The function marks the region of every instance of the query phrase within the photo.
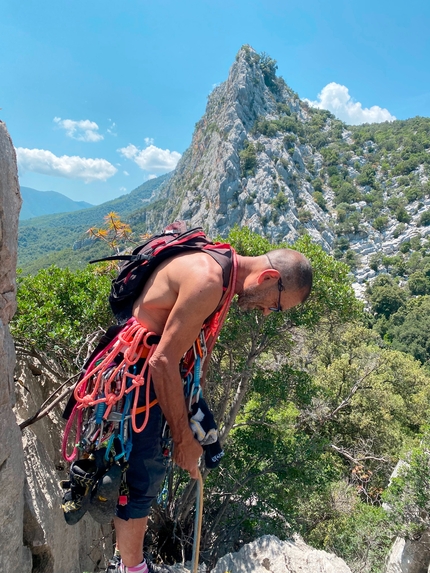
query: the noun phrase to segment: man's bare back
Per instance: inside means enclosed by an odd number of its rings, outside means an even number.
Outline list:
[[[175,312],[191,299],[192,306],[186,308],[187,314],[196,314],[195,305],[199,305],[201,300],[206,302],[202,306],[202,313],[208,312],[205,316],[199,317],[199,331],[203,322],[216,308],[222,296],[222,270],[219,264],[208,254],[200,252],[187,253],[167,259],[154,272],[146,284],[144,289],[134,305],[133,314],[138,321],[145,325],[148,329],[162,335],[169,315],[176,305]],[[189,346],[193,343],[196,337],[194,337]]]

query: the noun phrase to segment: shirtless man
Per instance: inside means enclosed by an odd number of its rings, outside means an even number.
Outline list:
[[[133,311],[134,317],[151,331],[161,335],[161,339],[149,362],[155,393],[159,403],[158,410],[152,409],[150,419],[159,418],[161,427],[161,410],[169,425],[174,444],[174,461],[194,478],[198,478],[198,462],[203,450],[190,429],[182,382],[178,366],[183,356],[197,338],[204,322],[218,306],[223,294],[223,283],[221,267],[212,257],[202,252],[182,254],[167,260],[155,270],[135,304]],[[312,271],[308,260],[295,250],[281,249],[256,257],[237,256],[237,278],[233,293],[238,294],[238,305],[244,311],[255,309],[261,310],[264,315],[289,309],[305,301],[309,295],[312,284]],[[142,551],[150,505],[162,480],[162,471],[153,470],[151,464],[153,460],[142,462],[142,452],[134,443],[127,478],[130,491],[130,503],[126,513],[117,512],[115,523],[117,543],[122,559],[119,571],[141,573],[172,570],[167,567],[160,567],[145,563]],[[133,498],[138,490],[145,488],[139,475],[134,485],[133,465],[140,469],[147,464],[146,492],[138,492],[141,499],[134,504]],[[152,445],[152,458],[159,456]]]

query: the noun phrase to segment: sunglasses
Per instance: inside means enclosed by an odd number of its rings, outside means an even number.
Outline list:
[[[283,310],[280,303],[281,303],[281,294],[285,289],[281,278],[279,278],[278,281],[278,289],[279,293],[278,298],[278,303],[277,307],[269,307],[269,310],[275,312],[282,312]]]

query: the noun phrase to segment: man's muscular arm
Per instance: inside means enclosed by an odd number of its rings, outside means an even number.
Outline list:
[[[154,384],[154,388],[161,408],[169,425],[175,446],[174,455],[175,462],[184,469],[189,471],[192,477],[196,479],[198,475],[197,463],[203,449],[194,438],[189,426],[188,413],[184,397],[183,386],[179,371],[180,360],[196,339],[204,321],[214,310],[218,304],[222,293],[222,283],[220,277],[203,272],[195,272],[187,270],[179,280],[178,296],[166,322],[160,342],[149,364]]]

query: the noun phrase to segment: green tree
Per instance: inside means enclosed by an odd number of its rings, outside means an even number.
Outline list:
[[[325,199],[323,195],[320,191],[315,191],[312,195],[313,198],[319,207],[325,211],[327,211],[327,204]]]
[[[260,55],[259,66],[263,74],[265,85],[270,89],[276,93],[279,89],[276,76],[276,71],[278,67],[276,61],[263,51]]]
[[[402,223],[409,223],[411,219],[411,217],[405,208],[406,207],[401,206],[396,210],[395,215],[398,221]]]
[[[390,277],[382,277],[375,282],[368,291],[367,297],[371,307],[371,312],[377,317],[383,316],[387,318],[391,315],[396,312],[405,304],[407,296],[403,289],[396,285]]]
[[[402,351],[409,353],[424,364],[428,363],[430,359],[430,297],[427,295],[408,300],[405,306],[400,306],[398,311],[390,317],[387,327],[387,336],[391,342],[392,347]]]
[[[111,279],[110,272],[100,273],[99,269],[91,267],[73,272],[68,269],[61,269],[57,267],[39,270],[35,276],[18,276],[17,302],[19,307],[11,324],[11,332],[14,338],[18,356],[36,357],[40,364],[48,369],[56,368],[56,373],[62,378],[66,378],[77,371],[85,359],[84,346],[94,337],[94,333],[100,332],[100,326],[106,327],[115,322],[107,301]]]
[[[422,226],[426,226],[430,225],[430,210],[426,210],[420,215],[419,224]]]
[[[379,215],[381,216],[376,217],[373,222],[373,227],[379,231],[381,231],[387,227],[388,221],[388,217],[384,215]]]
[[[408,288],[412,295],[424,295],[429,294],[430,288],[430,283],[429,279],[424,272],[420,271],[415,271],[417,272],[411,274],[408,281]]]

